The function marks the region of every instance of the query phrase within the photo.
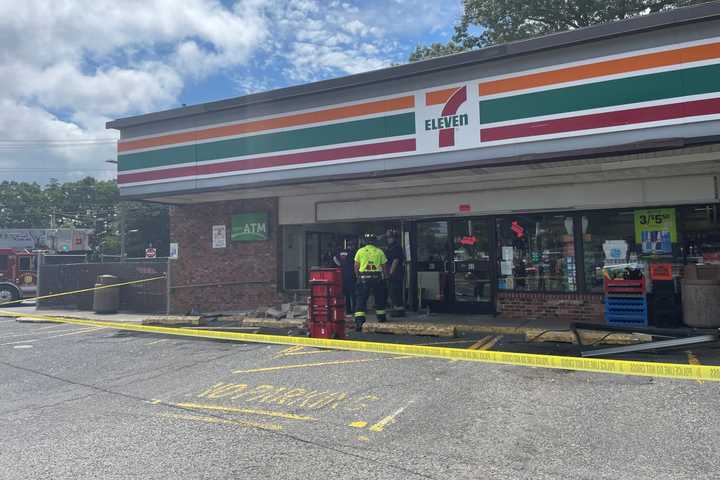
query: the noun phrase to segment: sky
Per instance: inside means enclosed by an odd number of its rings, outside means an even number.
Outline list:
[[[100,179],[115,178],[115,167],[106,160],[115,160],[117,132],[105,129],[105,123],[113,119],[237,96],[378,69],[405,61],[416,45],[448,40],[461,13],[461,0],[437,1],[415,0],[0,0],[0,180],[31,181],[46,185],[52,177],[62,182],[93,176]]]

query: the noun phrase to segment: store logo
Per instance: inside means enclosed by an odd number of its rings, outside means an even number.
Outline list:
[[[439,131],[438,138],[438,146],[441,147],[455,146],[455,129],[469,124],[469,118],[467,113],[459,114],[458,111],[467,100],[467,85],[462,87],[430,92],[426,93],[426,106],[443,105],[442,109],[439,116],[425,120],[425,131]]]

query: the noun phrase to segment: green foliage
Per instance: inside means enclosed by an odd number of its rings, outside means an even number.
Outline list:
[[[707,0],[569,0],[565,1],[549,0],[522,1],[518,0],[464,0],[464,13],[455,28],[455,33],[451,41],[446,44],[434,44],[429,47],[417,47],[410,57],[410,62],[483,47],[525,39],[553,33],[576,29],[651,13],[655,13],[679,7],[702,3]]]
[[[169,231],[168,206],[136,202],[120,202],[116,181],[100,181],[89,177],[75,182],[60,183],[53,178],[44,188],[36,183],[12,182],[5,181],[0,184],[0,228],[87,228],[96,230],[94,249],[105,254],[120,254],[120,234],[123,212],[125,216],[126,234],[126,252],[129,257],[144,257],[144,250],[150,243],[158,249],[158,256],[167,256],[169,247]]]
[[[429,46],[422,46],[418,45],[414,51],[410,54],[409,61],[411,62],[458,53],[466,50],[461,46],[451,41],[446,44],[438,43],[434,43]]]

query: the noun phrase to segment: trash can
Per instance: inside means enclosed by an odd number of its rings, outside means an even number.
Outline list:
[[[690,327],[699,328],[715,328],[720,327],[720,265],[689,265],[685,268],[684,277],[681,282],[682,294],[683,322]]]
[[[105,288],[94,291],[93,306],[93,312],[101,314],[106,314],[117,313],[119,308],[119,287],[113,288]],[[111,285],[118,283],[118,277],[111,275],[99,275],[97,277],[95,287]]]

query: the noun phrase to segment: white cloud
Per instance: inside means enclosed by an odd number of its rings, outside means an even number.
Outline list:
[[[228,85],[224,91],[208,90],[204,97],[210,100],[230,95],[234,89],[242,94],[299,83],[373,70],[403,61],[422,34],[446,28],[457,18],[461,2],[448,6],[447,2],[424,3],[420,9],[415,0],[176,0],[0,0],[0,76],[3,80],[0,92],[0,179],[36,179],[44,181],[53,176],[67,181],[88,172],[111,175],[103,161],[115,156],[114,147],[93,140],[115,138],[118,133],[105,130],[104,123],[109,119],[178,106],[187,89],[225,77]],[[35,144],[18,140],[39,140]]]
[[[43,178],[35,172],[50,164],[68,179],[104,167],[101,160],[114,157],[114,152],[105,145],[88,145],[90,139],[115,137],[116,133],[104,130],[104,122],[113,117],[145,112],[175,106],[188,79],[198,79],[224,69],[231,69],[246,62],[267,37],[268,28],[264,14],[267,0],[239,0],[229,9],[217,0],[184,0],[181,4],[173,0],[128,0],[121,2],[110,0],[57,1],[49,0],[0,0],[0,76],[3,80],[3,88],[0,92],[0,165],[23,165],[13,174],[0,169],[0,179]],[[39,140],[34,144],[18,144],[17,140]]]

